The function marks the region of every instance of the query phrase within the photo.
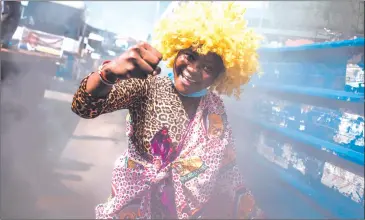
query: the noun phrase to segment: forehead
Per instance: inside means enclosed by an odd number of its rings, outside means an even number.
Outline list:
[[[215,53],[209,52],[208,54],[204,55],[200,55],[200,57],[202,60],[203,61],[207,62],[222,63],[223,65],[223,62],[220,56],[219,55]]]
[[[180,51],[183,53],[190,53],[200,59],[197,59],[201,62],[207,63],[222,64],[223,66],[223,61],[219,55],[215,53],[211,52],[208,53],[204,55],[205,54],[200,54],[194,50],[190,48]]]

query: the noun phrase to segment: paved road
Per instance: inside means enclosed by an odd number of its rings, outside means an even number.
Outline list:
[[[81,119],[71,112],[70,105],[72,94],[76,88],[76,83],[64,82],[53,79],[54,71],[51,66],[46,68],[40,63],[24,63],[22,67],[12,65],[2,62],[2,71],[5,79],[1,84],[1,218],[94,218],[94,207],[97,203],[105,200],[110,192],[110,181],[113,162],[124,149],[125,143],[124,118],[125,112],[121,111],[101,116],[94,120]]]

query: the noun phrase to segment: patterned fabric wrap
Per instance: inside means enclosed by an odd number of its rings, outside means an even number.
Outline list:
[[[147,162],[144,156],[137,153],[131,141],[129,141],[128,150],[116,160],[112,176],[111,196],[107,202],[96,207],[96,219],[163,219],[212,218],[221,219],[242,218],[247,219],[262,218],[262,212],[257,208],[252,195],[243,185],[242,178],[236,164],[236,156],[231,128],[228,123],[223,105],[217,105],[216,97],[209,93],[201,99],[195,116],[190,122],[178,146],[171,145],[168,128],[162,128],[151,141],[152,157],[152,162]],[[131,137],[133,133],[133,123],[127,115],[127,136]]]

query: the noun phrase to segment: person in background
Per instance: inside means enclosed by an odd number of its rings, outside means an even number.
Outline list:
[[[245,186],[236,163],[236,155],[232,133],[220,95],[233,95],[239,98],[242,87],[258,69],[258,36],[246,27],[246,22],[243,17],[245,9],[240,5],[230,2],[225,2],[220,4],[209,2],[184,2],[169,18],[161,20],[153,35],[154,47],[147,43],[138,43],[113,61],[105,61],[100,68],[83,79],[73,98],[72,111],[83,118],[90,119],[122,109],[128,109],[127,124],[128,150],[116,160],[112,176],[111,193],[108,201],[96,207],[96,218],[101,219],[168,219],[201,218],[229,219],[234,218],[263,218],[262,213],[255,203],[254,197]],[[161,70],[158,65],[161,60],[166,60],[168,66],[173,71],[164,77],[158,75]]]
[[[18,1],[1,1],[2,6],[1,17],[1,47],[6,48],[8,47],[13,35],[15,32],[18,26],[21,16],[21,1],[17,0]]]

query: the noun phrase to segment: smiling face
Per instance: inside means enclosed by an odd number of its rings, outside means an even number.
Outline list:
[[[180,51],[176,58],[173,70],[174,74],[175,86],[179,93],[188,95],[202,90],[208,87],[213,84],[214,80],[221,74],[225,71],[225,68],[221,57],[214,53],[209,53],[205,55],[201,55],[191,49],[186,49]]]

